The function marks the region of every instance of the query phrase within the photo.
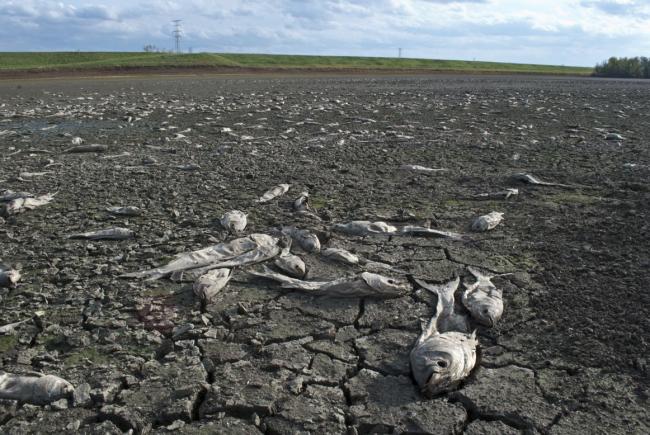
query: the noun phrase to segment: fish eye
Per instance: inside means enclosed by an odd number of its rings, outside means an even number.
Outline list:
[[[394,284],[394,281],[389,279],[389,280],[386,281],[390,284]]]
[[[437,366],[442,368],[446,368],[448,365],[447,361],[443,360],[440,360],[436,362]]]
[[[483,314],[488,314],[489,310],[486,308],[485,307],[482,311]]]

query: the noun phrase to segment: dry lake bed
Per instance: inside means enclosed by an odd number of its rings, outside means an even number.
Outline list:
[[[291,433],[646,434],[650,432],[648,354],[650,331],[650,82],[595,79],[445,75],[391,77],[315,76],[147,77],[0,81],[0,190],[55,196],[50,203],[22,213],[7,213],[0,221],[0,258],[23,276],[15,287],[0,288],[0,326],[25,321],[0,333],[1,371],[20,375],[35,372],[59,376],[76,387],[73,396],[42,406],[0,399],[0,433],[43,433]],[[434,314],[437,299],[414,284],[408,294],[394,299],[314,297],[247,274],[245,268],[235,269],[230,282],[207,305],[199,303],[188,280],[178,274],[158,280],[126,279],[120,275],[164,265],[179,254],[234,239],[220,226],[220,216],[233,209],[249,214],[244,234],[272,233],[287,224],[313,232],[323,247],[344,248],[366,261],[347,266],[291,247],[307,263],[307,280],[329,280],[361,272],[370,265],[395,278],[443,283],[457,276],[471,284],[470,266],[491,274],[504,299],[504,315],[494,328],[476,327],[481,350],[477,368],[457,390],[430,400],[421,396],[411,374],[408,355],[423,325]],[[461,239],[423,237],[351,236],[333,230],[333,225],[356,220],[383,221],[398,227],[417,225],[464,234]],[[123,240],[77,240],[69,235],[117,227],[132,230],[134,237]],[[493,211],[503,212],[503,221],[489,232],[472,232],[472,220]],[[267,189],[282,183],[292,185],[284,195],[263,204],[256,201]],[[292,203],[308,190],[312,213],[295,213]],[[554,185],[530,185],[511,177],[522,172]],[[107,207],[138,206],[133,216],[114,215]],[[91,152],[70,152],[78,145],[101,144]],[[479,195],[518,188],[516,196]],[[441,171],[408,170],[403,165],[417,165]]]

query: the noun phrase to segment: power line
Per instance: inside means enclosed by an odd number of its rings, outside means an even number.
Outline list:
[[[173,34],[175,42],[175,49],[176,53],[180,54],[181,50],[180,46],[182,33],[181,26],[180,24],[182,20],[179,19],[171,21],[174,23],[174,27]]]

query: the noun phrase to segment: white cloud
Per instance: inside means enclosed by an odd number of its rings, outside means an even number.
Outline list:
[[[403,47],[405,55],[415,57],[469,59],[524,62],[591,65],[612,55],[650,55],[650,2],[638,0],[435,0],[261,0],[238,1],[218,0],[132,0],[69,0],[57,1],[35,0],[0,0],[0,51],[39,50],[138,50],[145,44],[152,43],[160,47],[172,47],[171,19],[183,18],[184,38],[183,45],[197,50],[214,51],[395,56],[398,47]]]

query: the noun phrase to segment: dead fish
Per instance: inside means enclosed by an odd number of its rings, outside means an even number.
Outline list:
[[[609,141],[620,141],[624,140],[624,137],[621,135],[617,133],[608,133],[605,139]]]
[[[443,285],[437,285],[429,284],[422,280],[414,278],[414,280],[419,286],[436,295],[438,299],[436,310],[438,314],[437,323],[437,328],[439,332],[449,332],[453,331],[466,333],[470,331],[470,325],[467,316],[460,314],[456,312],[455,292],[456,292],[460,283],[460,278],[456,277],[454,280],[450,281]],[[445,311],[448,307],[452,307],[451,311]]]
[[[491,230],[495,228],[503,219],[504,213],[494,211],[488,214],[480,216],[474,220],[471,227],[473,231],[482,232]]]
[[[133,217],[131,216],[138,216],[142,214],[142,210],[135,206],[125,206],[123,207],[110,207],[105,210],[114,215]]]
[[[506,190],[502,191],[493,192],[478,194],[472,198],[479,199],[502,199],[500,198],[507,199],[511,197],[511,196],[515,196],[519,194],[519,190],[515,188],[507,188]]]
[[[220,222],[221,226],[227,230],[232,233],[244,231],[247,225],[247,215],[239,210],[234,210],[226,213],[221,217]]]
[[[9,400],[16,400],[22,403],[28,403],[36,405],[45,405],[61,399],[70,397],[74,391],[73,385],[67,381],[59,377],[52,375],[35,374],[31,375],[19,375],[7,373],[0,373],[0,399]]]
[[[131,156],[131,153],[125,151],[119,154],[113,155],[101,156],[100,159],[105,160],[110,160],[125,157]]]
[[[202,302],[207,303],[213,299],[215,295],[224,288],[232,277],[232,270],[225,268],[217,268],[209,271],[198,278],[193,285],[193,292]]]
[[[282,195],[288,191],[291,186],[290,184],[279,184],[266,192],[256,201],[260,203],[264,203],[269,201]]]
[[[0,193],[0,202],[9,202],[16,199],[21,198],[33,198],[34,196],[33,194],[26,192],[15,192],[11,190],[1,190]]]
[[[226,243],[222,243],[202,249],[177,255],[176,259],[163,266],[149,270],[130,273],[120,276],[124,278],[146,278],[150,280],[156,280],[176,272],[199,269],[202,274],[212,269],[238,267],[258,263],[271,259],[280,254],[279,239],[265,234],[252,234],[246,237],[236,239]]]
[[[314,234],[307,230],[302,230],[292,226],[282,227],[282,233],[290,237],[297,242],[300,247],[304,250],[309,253],[315,253],[320,252],[321,245],[318,237]]]
[[[54,198],[55,194],[46,194],[38,197],[23,197],[17,198],[7,203],[1,211],[0,209],[0,215],[8,216],[18,214],[30,210],[32,210],[38,207],[49,204]]]
[[[5,264],[0,263],[0,288],[11,288],[15,287],[19,280],[20,280],[21,276],[20,272]]]
[[[333,228],[334,230],[345,233],[349,235],[360,236],[366,236],[371,234],[378,235],[395,235],[397,232],[397,228],[384,222],[378,221],[379,222],[361,221],[352,221],[345,224],[335,224]]]
[[[135,232],[126,228],[116,227],[108,229],[74,234],[67,237],[70,239],[77,239],[100,240],[122,240],[131,239],[135,237]]]
[[[519,181],[529,184],[546,186],[567,187],[574,187],[569,185],[557,183],[546,182],[542,181],[531,175],[526,173],[518,173],[510,177],[514,180]]]
[[[276,266],[293,277],[302,278],[306,275],[306,266],[303,260],[299,256],[295,255],[290,252],[291,242],[292,239],[288,239],[290,240],[282,251],[280,255],[274,262]]]
[[[445,168],[431,168],[418,165],[413,165],[407,164],[402,166],[401,165],[400,170],[412,171],[424,173],[432,173],[446,171],[448,170]]]
[[[80,137],[73,137],[71,141],[71,144],[76,146],[80,145],[85,141]]]
[[[464,283],[466,288],[463,294],[462,299],[463,304],[468,310],[476,321],[484,326],[493,327],[500,319],[503,313],[504,308],[501,290],[497,289],[491,281],[492,276],[487,276],[468,266],[468,269],[477,280],[471,285]]]
[[[30,178],[43,176],[51,174],[55,174],[54,173],[53,171],[46,171],[42,172],[20,172],[19,175],[20,178]]]
[[[289,277],[272,271],[268,267],[264,266],[262,271],[249,271],[252,275],[269,279],[279,282],[282,288],[300,290],[315,295],[324,295],[332,297],[355,297],[395,298],[403,296],[411,290],[411,286],[406,282],[376,274],[364,272],[356,276],[346,277],[331,281],[305,281]]]
[[[404,226],[404,227],[399,230],[399,235],[420,236],[427,236],[447,238],[461,240],[466,236],[453,232],[433,229],[425,227],[417,226],[408,226]]]
[[[358,264],[360,260],[359,257],[348,251],[343,249],[335,248],[328,248],[321,251],[321,255],[326,258],[332,261],[338,262],[350,265],[354,265]]]
[[[100,152],[104,152],[108,150],[108,145],[92,144],[84,145],[74,146],[63,151],[65,153],[87,153]]]
[[[20,325],[31,321],[38,318],[42,317],[45,313],[45,311],[37,311],[34,313],[34,317],[13,323],[0,326],[0,334],[10,334],[14,333],[16,327],[20,326]]]
[[[471,333],[444,330],[453,326],[456,322],[450,320],[454,315],[454,301],[453,294],[460,280],[457,278],[446,285],[437,287],[418,282],[423,287],[438,294],[436,313],[432,318],[417,340],[410,354],[411,369],[422,394],[428,398],[448,391],[454,388],[471,373],[476,363],[476,351],[478,344],[475,332]]]
[[[309,211],[311,207],[310,208],[309,201],[309,193],[305,191],[301,193],[299,197],[295,200],[293,205],[293,209],[298,212],[305,211]]]

